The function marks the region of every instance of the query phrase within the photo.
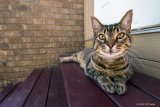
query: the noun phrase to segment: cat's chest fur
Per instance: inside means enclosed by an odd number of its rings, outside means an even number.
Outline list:
[[[94,56],[94,52],[92,52],[92,54],[89,58],[88,56],[89,60],[88,58],[87,60],[85,59],[83,60],[86,60],[86,66],[85,64],[85,69],[88,70],[90,69],[95,70],[104,74],[107,76],[112,77],[119,75],[123,75],[126,71],[127,73],[129,69],[128,67],[129,63],[123,58],[113,59],[115,60],[108,59],[98,58]]]

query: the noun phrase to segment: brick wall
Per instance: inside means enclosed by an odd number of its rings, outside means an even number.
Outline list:
[[[24,80],[34,68],[36,68],[48,66],[52,66],[58,63],[58,59],[61,54],[69,54],[83,49],[84,45],[84,35],[83,37],[84,32],[83,28],[84,20],[83,22],[84,14],[84,9],[83,0],[0,0],[0,69],[0,88],[10,83],[15,83],[18,81]]]

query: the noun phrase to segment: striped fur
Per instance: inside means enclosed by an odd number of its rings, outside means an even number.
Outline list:
[[[101,88],[105,91],[109,93],[116,93],[120,95],[125,94],[126,90],[127,92],[126,82],[131,78],[133,74],[132,69],[130,64],[125,57],[126,54],[131,45],[131,39],[130,32],[132,17],[132,12],[130,9],[125,15],[119,23],[110,25],[103,25],[97,18],[93,17],[92,18],[91,17],[94,36],[94,44],[93,48],[88,49],[84,49],[84,50],[67,57],[61,57],[59,61],[64,62],[74,61],[79,63],[80,65],[84,70],[86,75],[92,78],[98,82]]]

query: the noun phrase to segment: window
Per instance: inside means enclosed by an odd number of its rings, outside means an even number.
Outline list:
[[[133,9],[133,18],[132,27],[133,31],[148,32],[159,32],[160,30],[160,16],[159,12],[160,8],[160,0],[94,0],[94,16],[96,16],[99,20],[105,24],[109,24],[117,22],[119,22],[123,16],[129,9]]]

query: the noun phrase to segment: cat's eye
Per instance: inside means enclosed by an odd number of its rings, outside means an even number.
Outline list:
[[[125,33],[119,33],[116,38],[118,39],[122,39],[125,35]]]
[[[100,40],[105,40],[107,38],[102,34],[100,34],[99,37]]]

